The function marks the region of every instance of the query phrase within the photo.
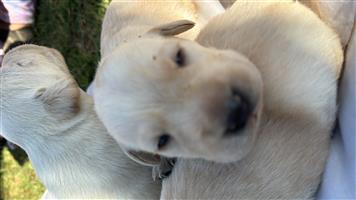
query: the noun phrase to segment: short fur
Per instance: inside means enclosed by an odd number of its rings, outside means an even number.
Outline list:
[[[184,19],[194,19],[190,7],[183,7],[190,1],[174,1],[169,3],[147,2],[140,1],[133,3],[112,2],[109,7],[103,23],[102,40],[102,58],[95,78],[94,95],[96,111],[111,135],[118,141],[123,148],[136,150],[131,152],[137,152],[142,151],[172,157],[202,158],[219,162],[231,162],[242,158],[248,153],[254,141],[255,132],[260,116],[262,85],[260,75],[255,66],[246,58],[232,51],[201,47],[195,42],[179,38],[173,36],[189,29],[189,22]],[[251,111],[246,124],[239,132],[230,136],[225,135],[226,125],[226,119],[229,111],[228,104],[234,88],[245,95],[246,99],[251,103]],[[172,137],[168,145],[164,148],[159,149],[157,144],[161,134],[167,134]],[[176,63],[175,59],[180,49],[184,61],[181,67]],[[185,33],[190,35],[179,35],[183,38],[193,39],[196,29]],[[139,160],[142,155],[136,156]]]
[[[45,186],[47,190],[43,198],[56,199],[69,198],[73,199],[80,198],[143,199],[159,199],[160,183],[152,181],[151,168],[138,165],[130,159],[123,153],[118,145],[107,132],[94,111],[92,98],[80,89],[69,72],[62,56],[56,50],[33,45],[23,45],[12,50],[5,55],[1,72],[1,112],[2,116],[1,127],[5,138],[23,148],[29,156],[37,175]]]
[[[336,34],[313,13],[298,2],[286,1],[277,2],[273,1],[258,2],[248,1],[236,1],[234,5],[223,14],[211,20],[198,36],[197,41],[205,46],[223,49],[233,49],[246,55],[258,68],[262,75],[264,86],[264,106],[256,142],[250,153],[242,160],[234,163],[225,165],[199,160],[192,160],[178,159],[171,176],[163,182],[161,199],[300,199],[312,198],[318,186],[328,153],[330,137],[336,115],[336,104],[337,82],[343,60],[343,53],[339,39]]]
[[[106,11],[102,26],[101,41],[101,54],[103,58],[115,48],[121,44],[140,37],[152,28],[162,24],[169,23],[178,20],[190,20],[196,24],[193,29],[179,36],[182,38],[194,39],[202,27],[210,18],[223,11],[223,9],[216,9],[214,5],[220,5],[217,0],[210,1],[209,3],[200,1],[189,0],[163,1],[144,1],[140,0],[122,1],[114,1],[111,2]]]

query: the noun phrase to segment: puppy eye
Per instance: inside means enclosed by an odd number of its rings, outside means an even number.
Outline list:
[[[185,62],[185,57],[184,52],[182,48],[179,48],[175,56],[175,59],[174,60],[178,67],[184,67],[186,63]]]
[[[160,135],[158,140],[158,144],[157,146],[158,150],[160,150],[164,147],[169,143],[171,139],[170,135],[169,135],[165,133],[161,135]]]

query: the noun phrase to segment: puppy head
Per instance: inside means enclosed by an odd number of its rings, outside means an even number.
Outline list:
[[[50,135],[54,135],[61,131],[61,126],[74,117],[79,112],[79,100],[80,94],[78,86],[70,75],[64,60],[60,53],[53,49],[32,45],[22,45],[11,50],[4,56],[3,65],[1,69],[1,98],[2,102],[1,106],[2,116],[2,134],[11,141],[21,146],[25,143],[30,143],[35,139],[41,136],[45,137]]]
[[[95,88],[94,95],[96,111],[110,133],[124,148],[153,153],[171,157],[202,158],[208,160],[220,162],[232,162],[240,159],[248,153],[253,145],[261,110],[262,82],[259,72],[253,64],[243,56],[235,52],[227,50],[218,50],[201,46],[194,42],[171,37],[144,37],[124,44],[117,48],[101,61],[95,79]]]

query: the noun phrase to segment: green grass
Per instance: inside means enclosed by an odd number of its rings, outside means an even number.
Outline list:
[[[99,45],[101,24],[102,20],[108,0],[38,0],[39,3],[37,8],[36,21],[34,28],[34,43],[54,48],[60,51],[66,60],[69,68],[81,88],[85,89],[92,80],[99,60]],[[18,150],[11,152],[6,148],[0,148],[0,199],[8,200],[9,199],[39,199],[45,190],[36,177],[32,167],[26,156],[22,151]]]
[[[72,73],[81,87],[85,89],[92,80],[94,75],[97,64],[99,60],[99,45],[101,25],[102,20],[108,0],[41,0],[39,5],[34,32],[35,36],[34,40],[36,44],[52,47],[58,50],[63,54]]]
[[[19,149],[15,151],[10,152],[7,148],[3,148],[0,153],[1,163],[0,167],[1,183],[1,198],[6,200],[7,199],[24,199],[28,200],[33,199],[39,199],[42,195],[44,191],[44,187],[42,185],[37,179],[32,167],[25,154]]]

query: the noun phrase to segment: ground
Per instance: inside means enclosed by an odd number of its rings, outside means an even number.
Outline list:
[[[60,51],[64,56],[71,72],[74,76],[81,88],[85,89],[93,78],[97,64],[99,60],[99,43],[101,23],[104,12],[109,0],[37,0],[38,2],[36,17],[36,22],[34,28],[34,43],[54,48]],[[30,162],[24,152],[19,149],[12,151],[0,143],[0,200],[17,199],[39,199],[44,191],[42,184],[37,179]]]

